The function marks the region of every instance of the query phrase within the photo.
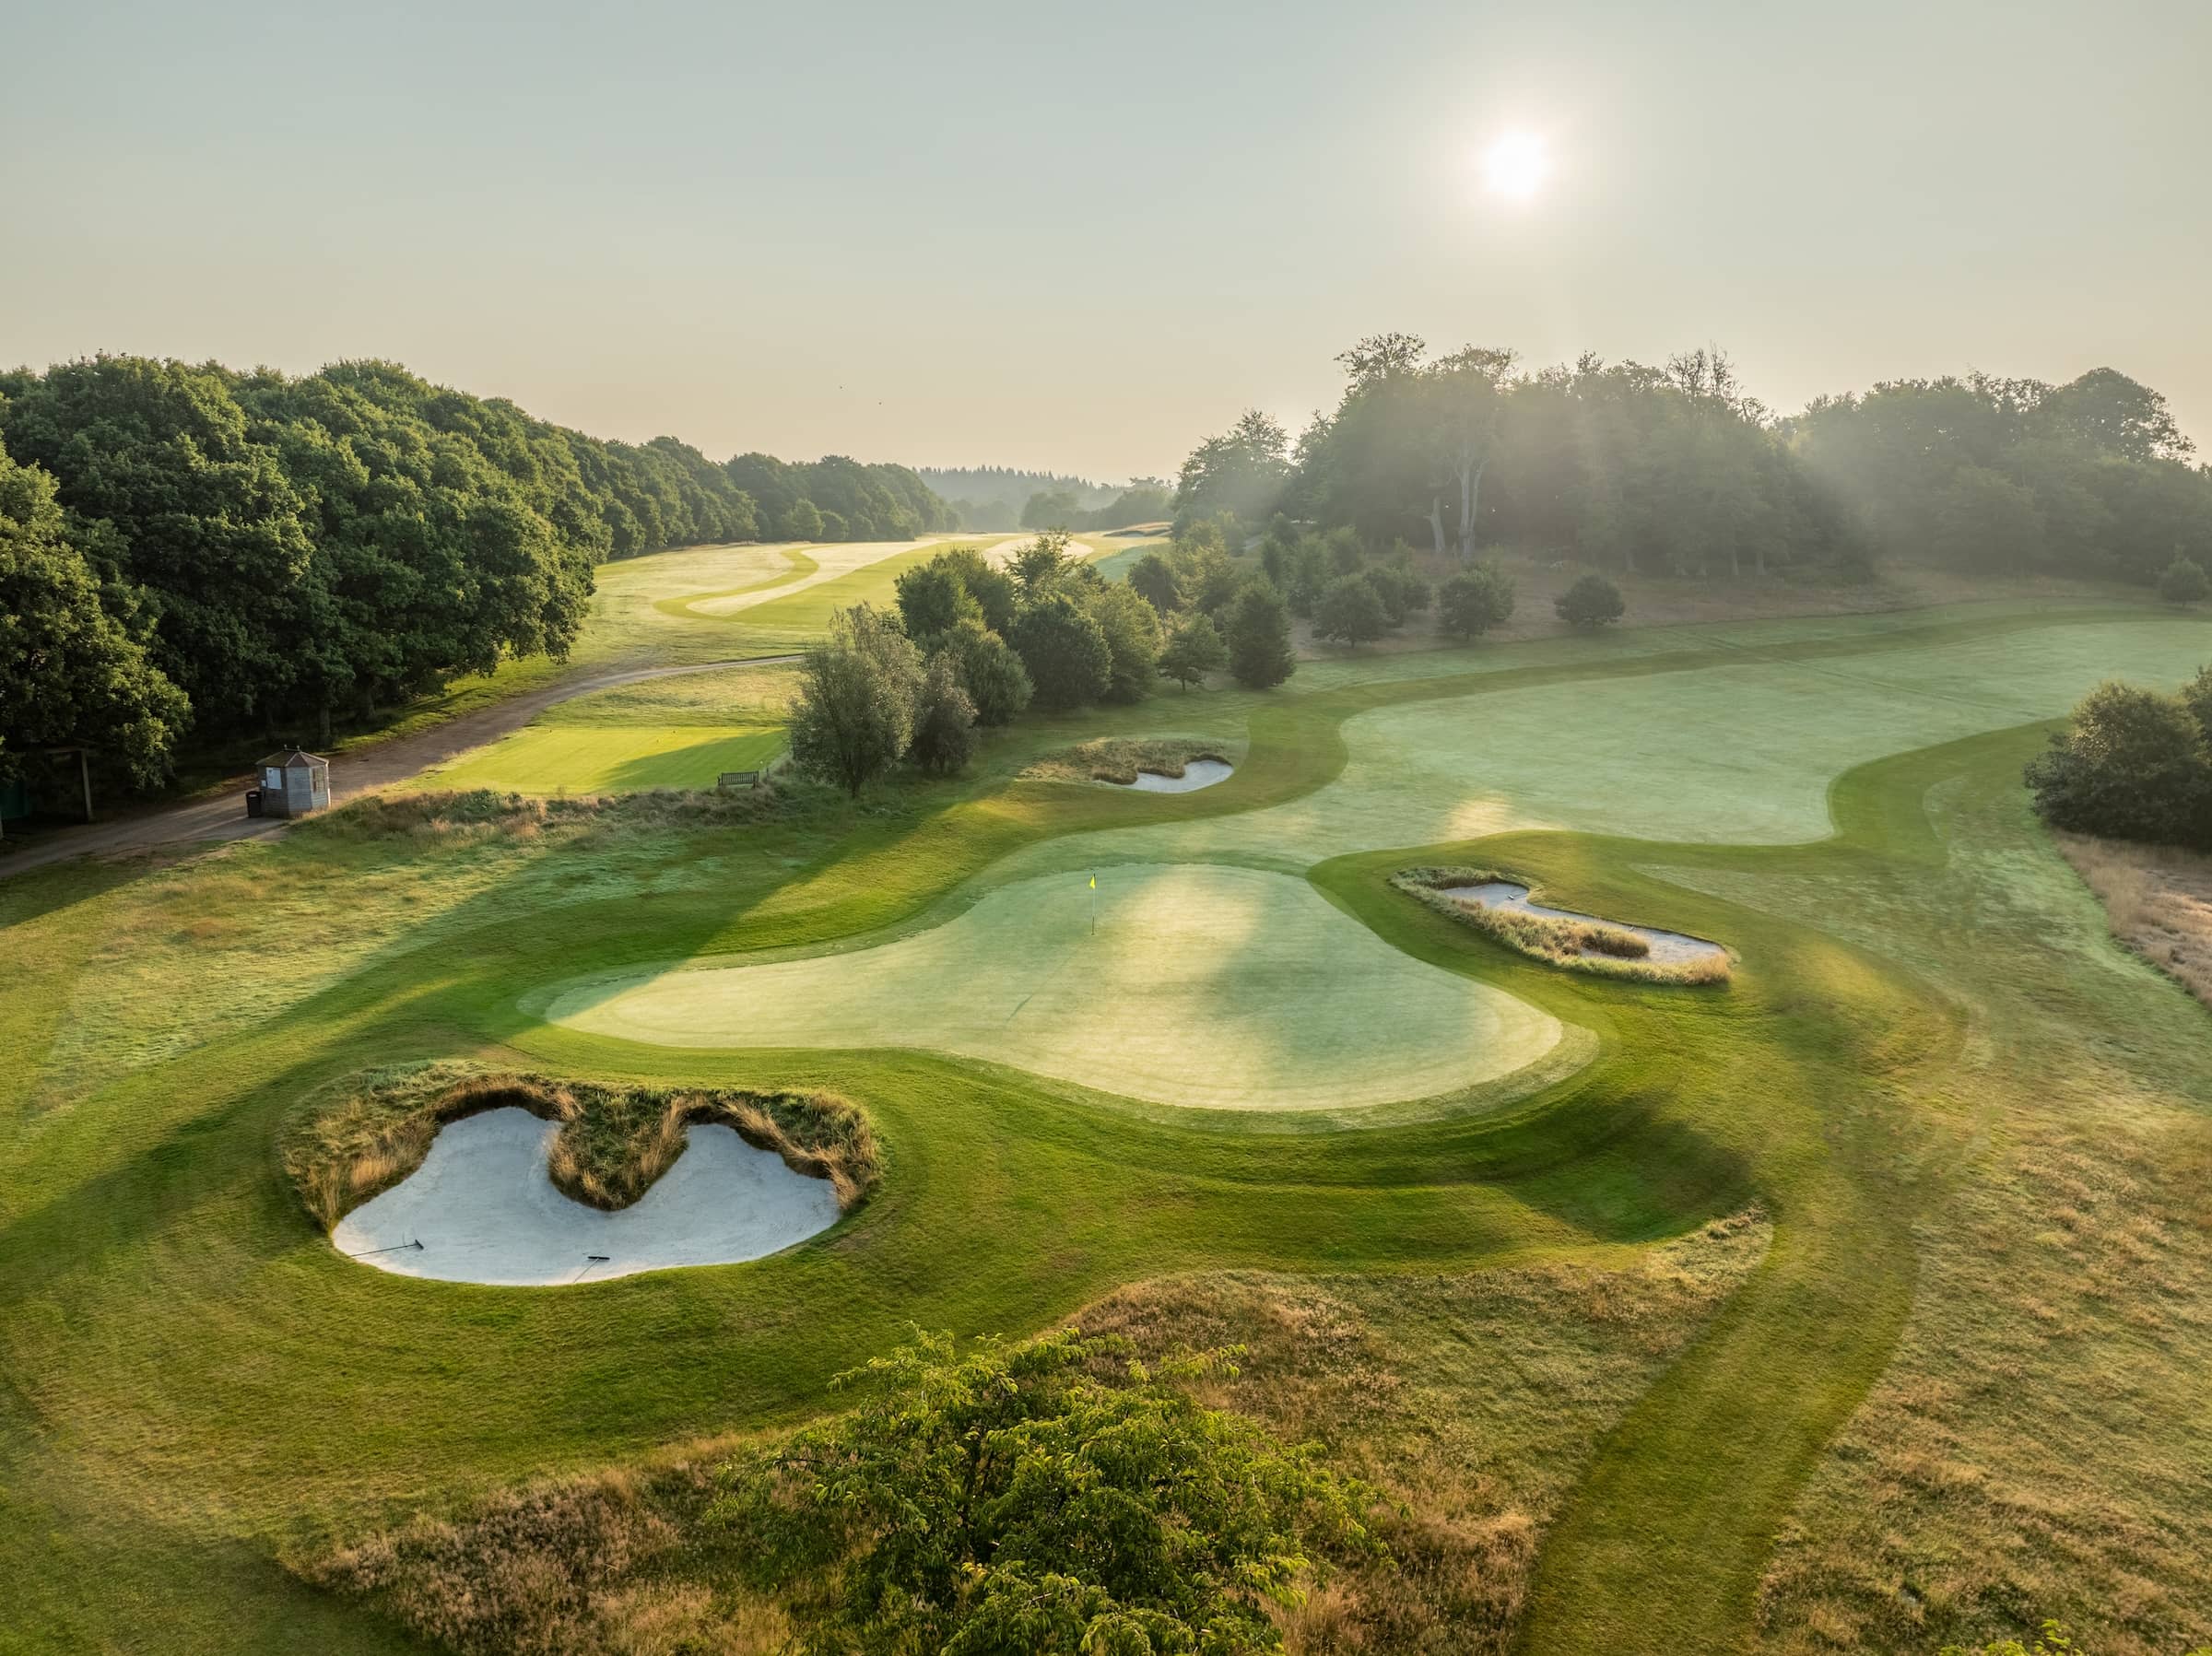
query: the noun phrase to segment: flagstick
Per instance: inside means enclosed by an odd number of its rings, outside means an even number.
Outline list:
[[[1097,915],[1096,876],[1094,872],[1090,876],[1091,913],[1091,933],[1095,936]]]

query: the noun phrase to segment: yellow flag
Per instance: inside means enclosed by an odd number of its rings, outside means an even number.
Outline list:
[[[1089,888],[1095,891],[1097,881],[1094,874],[1089,880]]]

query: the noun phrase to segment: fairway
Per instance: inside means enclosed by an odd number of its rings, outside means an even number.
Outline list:
[[[559,995],[546,1014],[559,1027],[661,1045],[704,1047],[922,1046],[1005,1063],[1104,1091],[1165,1104],[1259,1111],[1356,1107],[1449,1094],[1497,1080],[1543,1059],[1563,1037],[1558,1020],[1506,994],[1411,960],[1328,904],[1306,882],[1249,870],[1195,867],[1112,869],[1098,880],[1096,931],[1088,880],[1070,876],[1003,887],[952,922],[900,943],[803,959],[673,972],[625,989],[594,986]]]
[[[547,722],[527,727],[448,767],[426,773],[419,781],[426,788],[460,790],[482,788],[527,794],[626,793],[655,788],[712,789],[721,772],[761,769],[782,754],[786,739],[781,727],[744,729],[722,725],[599,725]]]

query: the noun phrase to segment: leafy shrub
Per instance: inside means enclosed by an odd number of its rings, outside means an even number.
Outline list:
[[[1625,613],[1625,601],[1617,585],[1609,578],[1594,571],[1583,574],[1555,600],[1555,610],[1559,618],[1576,628],[1591,630],[1620,619]]]
[[[1144,597],[1125,585],[1100,584],[1088,593],[1087,610],[1105,639],[1109,654],[1108,681],[1101,699],[1110,702],[1129,703],[1146,699],[1155,687],[1161,631],[1157,612]]]
[[[1386,609],[1372,580],[1367,574],[1347,574],[1331,581],[1320,595],[1313,620],[1314,633],[1320,638],[1354,644],[1368,642],[1381,637],[1390,625]]]
[[[1487,562],[1447,578],[1438,591],[1439,628],[1449,637],[1469,641],[1511,618],[1516,605],[1515,583],[1493,562]]]
[[[2162,573],[2158,583],[2159,595],[2164,602],[2182,606],[2191,605],[2203,601],[2212,591],[2212,581],[2201,566],[2185,557],[2178,556]]]
[[[975,722],[987,728],[1006,725],[1029,705],[1034,689],[1025,666],[1002,636],[979,621],[971,619],[960,622],[944,638],[943,648],[956,662],[961,686],[975,707]]]
[[[1203,1651],[1222,1656],[1282,1648],[1272,1610],[1297,1604],[1331,1560],[1380,1553],[1363,1521],[1371,1492],[1322,1470],[1309,1449],[1284,1450],[1244,1417],[1202,1407],[1130,1359],[1127,1341],[1087,1339],[1072,1329],[1014,1346],[984,1338],[959,1355],[949,1335],[929,1334],[835,1382],[866,1389],[857,1409],[726,1464],[710,1521],[724,1528],[751,1586],[779,1597],[808,1649],[850,1651],[1080,1652]],[[1225,1353],[1181,1360],[1168,1371],[1179,1379],[1232,1372]]]
[[[957,774],[971,761],[979,745],[975,705],[960,685],[954,662],[948,654],[941,652],[931,659],[917,697],[913,733],[908,755],[925,774],[941,777]]]
[[[1269,688],[1285,681],[1295,673],[1296,660],[1291,645],[1289,612],[1281,594],[1265,581],[1254,581],[1241,589],[1230,609],[1226,635],[1231,674],[1248,688]]]
[[[2101,685],[2075,708],[2066,730],[2053,734],[2050,748],[2026,767],[2025,778],[2039,813],[2056,828],[2121,839],[2212,850],[2212,734],[2194,710],[2196,697],[2212,708],[2212,685],[2202,673],[2183,698],[2114,682]]]
[[[1200,613],[1185,619],[1174,630],[1162,652],[1159,664],[1160,672],[1174,680],[1186,690],[1192,685],[1202,681],[1208,673],[1220,670],[1229,664],[1228,647],[1211,619]]]
[[[863,605],[833,615],[829,637],[806,652],[790,721],[791,757],[801,767],[841,784],[856,798],[865,783],[895,764],[910,744],[923,671],[915,646],[889,618]]]
[[[1111,683],[1113,662],[1112,648],[1102,628],[1077,599],[1065,592],[1049,591],[1028,605],[1015,623],[1009,640],[1031,680],[1037,706],[1061,711],[1088,705],[1101,698]]]

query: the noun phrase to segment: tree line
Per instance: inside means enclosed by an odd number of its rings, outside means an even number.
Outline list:
[[[1347,379],[1339,402],[1293,440],[1279,422],[1257,411],[1197,446],[1180,470],[1174,499],[1179,523],[1227,513],[1249,531],[1278,512],[1323,529],[1346,527],[1374,547],[1402,541],[1472,563],[1480,546],[1517,545],[1630,572],[1700,577],[1800,570],[1828,577],[1863,575],[1877,558],[1899,558],[1986,573],[2045,573],[2154,584],[2180,561],[2212,568],[2212,469],[2195,464],[2161,394],[2108,368],[2061,385],[1982,375],[1883,382],[1865,394],[1821,397],[1797,415],[1778,418],[1747,393],[1725,353],[1700,348],[1658,367],[1595,358],[1528,371],[1510,349],[1470,346],[1439,357],[1414,335],[1382,334],[1361,340],[1340,357]]]
[[[948,526],[951,513],[910,470],[833,458],[796,466],[751,453],[720,465],[669,436],[640,445],[599,440],[374,361],[341,363],[304,377],[127,357],[0,373],[0,776],[19,774],[27,748],[87,744],[115,771],[148,787],[167,775],[181,741],[322,732],[507,658],[565,655],[584,618],[598,563],[672,546],[758,538],[903,537]]]
[[[1051,712],[1144,699],[1165,675],[1187,687],[1225,668],[1250,688],[1272,688],[1295,672],[1288,606],[1271,581],[1200,537],[1139,561],[1169,572],[1165,582],[1109,583],[1092,565],[1071,555],[1065,533],[1049,530],[1020,549],[1003,570],[970,547],[951,548],[898,577],[893,612],[861,605],[833,615],[830,635],[802,661],[790,727],[794,762],[857,793],[903,759],[928,775],[953,775],[971,762],[983,729],[1008,724],[1031,707]]]

